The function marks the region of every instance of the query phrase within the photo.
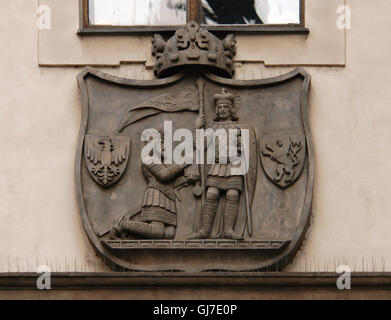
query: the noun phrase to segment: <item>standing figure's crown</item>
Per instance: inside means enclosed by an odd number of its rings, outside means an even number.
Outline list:
[[[230,104],[233,105],[234,101],[234,96],[233,94],[228,92],[225,88],[222,88],[220,93],[214,95],[214,101],[217,106],[220,103],[225,102]]]
[[[172,74],[181,67],[189,65],[198,65],[207,67],[216,73],[225,76],[232,77],[234,70],[234,66],[233,59],[236,53],[236,42],[232,33],[227,35],[224,40],[220,40],[206,29],[202,28],[195,22],[191,21],[184,27],[177,30],[174,36],[166,42],[161,35],[155,34],[152,43],[152,55],[156,57],[156,63],[154,68],[154,72],[157,77],[164,77]]]

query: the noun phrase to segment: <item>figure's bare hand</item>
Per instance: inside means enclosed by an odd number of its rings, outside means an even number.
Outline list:
[[[144,165],[147,169],[150,169],[157,164],[160,164],[159,159],[153,157],[149,157],[149,158],[142,159],[142,161]]]
[[[194,124],[196,129],[200,129],[204,127],[205,127],[206,122],[205,117],[204,115],[203,115],[199,117],[195,120],[195,124]]]

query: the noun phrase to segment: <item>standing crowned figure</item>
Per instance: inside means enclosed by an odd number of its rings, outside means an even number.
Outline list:
[[[248,198],[245,175],[248,173],[239,170],[238,163],[232,155],[242,159],[241,127],[238,116],[234,109],[235,98],[233,94],[228,92],[223,88],[219,94],[214,95],[214,101],[216,108],[216,115],[211,129],[213,133],[209,130],[204,133],[207,137],[207,148],[210,148],[211,142],[215,142],[215,159],[214,163],[210,165],[207,171],[207,176],[205,184],[206,191],[203,203],[200,227],[188,239],[201,239],[213,237],[212,232],[213,227],[217,218],[221,221],[220,228],[216,233],[220,237],[239,240],[243,238],[243,229],[239,232],[235,232],[235,225],[238,219],[241,209],[249,210],[249,202],[247,202],[248,208],[246,208],[246,203],[242,200],[244,195]],[[202,114],[196,122],[195,126],[199,129],[205,126],[205,119]],[[246,215],[241,219],[242,225],[246,223]],[[223,202],[219,207],[219,201]],[[247,215],[248,220],[252,218]],[[235,143],[231,142],[236,139]]]

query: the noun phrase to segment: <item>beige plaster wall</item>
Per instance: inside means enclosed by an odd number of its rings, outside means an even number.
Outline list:
[[[119,68],[103,68],[106,72],[131,78],[146,79],[152,77],[151,69],[144,69],[145,52],[149,51],[149,44],[139,45],[140,38],[122,37],[80,38],[75,35],[74,19],[79,19],[67,11],[59,22],[59,13],[53,13],[52,20],[53,28],[74,24],[70,30],[62,27],[60,39],[50,43],[51,30],[38,32],[36,25],[36,9],[39,2],[30,0],[0,0],[0,38],[2,42],[0,53],[0,140],[2,164],[0,170],[0,271],[34,271],[37,264],[50,264],[53,271],[101,271],[101,261],[96,258],[84,232],[77,208],[74,181],[74,156],[81,116],[81,104],[75,76],[82,69],[71,65],[86,64],[117,64],[125,59],[136,63],[123,65]],[[303,64],[313,77],[310,98],[310,118],[316,153],[316,180],[313,209],[314,215],[311,228],[299,254],[288,271],[334,271],[337,264],[348,264],[355,270],[378,271],[391,270],[391,251],[390,247],[391,203],[389,182],[391,175],[391,91],[388,87],[391,82],[391,53],[391,29],[387,12],[391,12],[391,1],[346,0],[352,11],[352,29],[345,31],[333,30],[327,44],[327,51],[304,40],[290,40],[301,36],[259,36],[259,44],[267,43],[269,47],[257,51],[253,40],[246,41],[243,37],[239,42],[239,50],[242,63],[238,64],[237,79],[267,78],[290,70],[290,65]],[[316,20],[308,20],[313,42],[318,33],[324,41],[326,24],[316,25]],[[326,0],[311,0],[311,9],[321,17]],[[267,60],[283,66],[267,67],[252,60]],[[338,16],[333,8],[325,11],[329,20],[334,12],[334,21]],[[62,0],[52,0],[54,10]],[[332,67],[327,65],[344,65],[346,53],[346,67]],[[73,0],[65,2],[72,8]],[[304,53],[306,46],[313,48]]]
[[[40,66],[63,65],[108,65],[115,66],[123,62],[141,62],[150,65],[152,58],[150,52],[150,41],[152,37],[150,34],[139,34],[135,36],[128,36],[80,37],[76,34],[79,27],[79,0],[38,0],[39,5],[47,5],[51,8],[52,25],[50,30],[42,29],[39,33],[39,62]],[[344,4],[346,0],[306,0],[305,13],[306,26],[312,30],[309,35],[270,35],[260,38],[256,35],[242,34],[237,35],[238,46],[237,61],[264,61],[268,65],[345,65],[345,31],[337,29],[336,20],[336,12],[338,7]]]

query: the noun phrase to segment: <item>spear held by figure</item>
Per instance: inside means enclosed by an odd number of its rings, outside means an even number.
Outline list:
[[[196,148],[196,152],[197,162],[196,166],[200,179],[196,181],[196,184],[193,190],[193,194],[196,198],[196,207],[194,217],[193,228],[193,232],[197,231],[201,223],[201,219],[203,199],[205,194],[205,174],[203,168],[201,164],[201,153],[203,150]],[[204,119],[204,88],[205,84],[203,79],[199,78],[196,83],[197,87],[198,94],[199,114],[200,119]]]

